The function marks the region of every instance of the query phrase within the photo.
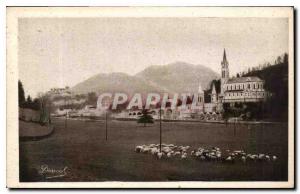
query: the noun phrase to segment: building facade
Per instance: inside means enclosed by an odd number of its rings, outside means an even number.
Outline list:
[[[264,90],[264,81],[259,78],[254,76],[250,77],[238,77],[230,78],[229,75],[229,64],[227,60],[225,48],[224,50],[223,59],[221,63],[221,91],[219,95],[219,101],[223,103],[231,103],[258,102],[265,101],[268,96],[268,92]]]

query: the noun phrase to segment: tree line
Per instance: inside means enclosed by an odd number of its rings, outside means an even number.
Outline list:
[[[31,99],[33,98],[29,95],[27,95],[26,99],[25,97],[25,93],[23,85],[21,81],[19,79],[18,84],[18,93],[19,107],[22,108],[27,108],[35,110],[40,110],[40,99],[38,98]]]

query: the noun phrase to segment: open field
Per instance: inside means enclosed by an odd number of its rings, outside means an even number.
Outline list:
[[[278,156],[278,160],[274,162],[263,162],[231,163],[200,161],[193,159],[183,160],[176,158],[159,160],[150,154],[140,154],[134,152],[135,146],[143,144],[159,143],[159,122],[145,128],[134,121],[108,121],[108,141],[105,141],[105,121],[84,121],[68,120],[66,129],[64,119],[54,119],[55,133],[48,138],[37,141],[20,142],[20,181],[27,181],[197,181],[201,180],[206,181],[249,181],[253,180],[262,181],[280,181],[287,180],[287,167],[288,133],[287,124],[241,125],[237,125],[235,131],[233,125],[190,122],[163,122],[163,143],[179,145],[188,145],[195,149],[201,146],[208,148],[212,146],[220,147],[222,151],[243,149],[248,153],[264,153]],[[48,179],[38,173],[42,165],[46,165],[50,168],[57,169],[67,168],[66,176]]]

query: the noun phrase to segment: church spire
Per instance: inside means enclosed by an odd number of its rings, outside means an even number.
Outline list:
[[[201,86],[201,83],[199,83],[198,93],[200,94],[204,93],[204,92]]]
[[[212,94],[216,94],[216,90],[215,85],[213,82],[212,90]]]
[[[225,83],[228,81],[229,77],[229,64],[227,60],[225,47],[224,49],[223,56],[223,60],[221,62],[221,85],[220,90],[221,88],[220,92],[222,96],[224,92],[223,90],[225,89],[223,88]]]
[[[226,51],[224,47],[223,60],[224,61],[222,62],[227,61],[226,55]]]

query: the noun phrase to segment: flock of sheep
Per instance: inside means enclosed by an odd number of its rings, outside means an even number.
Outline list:
[[[192,150],[190,146],[178,146],[171,144],[162,144],[160,153],[160,144],[151,144],[149,145],[140,145],[135,147],[135,152],[140,153],[151,154],[155,156],[159,159],[166,158],[173,158],[177,157],[182,159],[193,158],[205,161],[221,161],[230,162],[239,161],[243,162],[252,161],[277,161],[277,156],[273,155],[261,154],[263,153],[257,154],[253,154],[247,153],[242,150],[237,150],[233,151],[227,150],[222,153],[219,147],[214,147],[207,149],[201,147]]]

